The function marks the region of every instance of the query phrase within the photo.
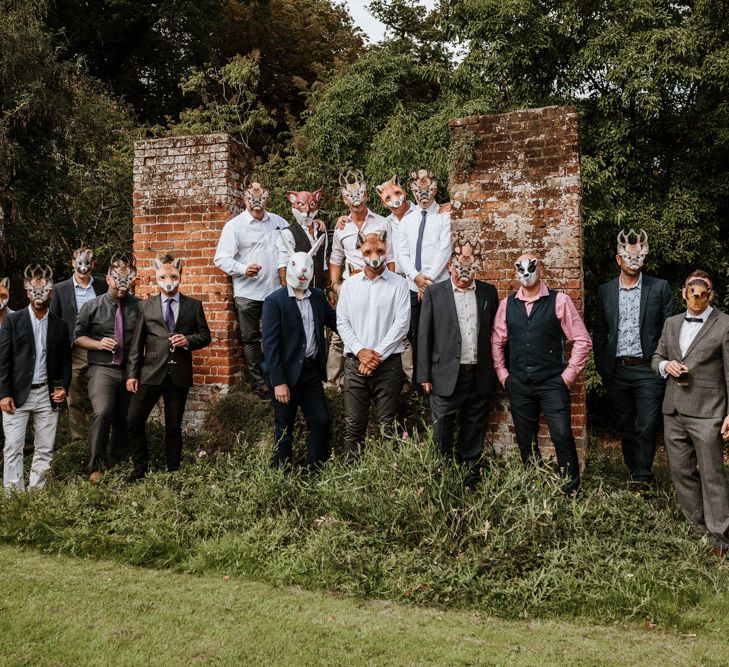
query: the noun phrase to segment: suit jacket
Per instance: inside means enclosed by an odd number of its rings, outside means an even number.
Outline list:
[[[596,319],[594,329],[594,354],[597,371],[605,381],[609,381],[614,373],[618,336],[619,310],[619,277],[599,286]],[[640,312],[640,335],[643,358],[649,363],[655,351],[666,319],[675,314],[675,302],[669,284],[664,280],[643,274],[642,278]]]
[[[697,334],[685,355],[681,355],[679,344],[680,328],[685,316],[685,312],[670,318],[666,322],[652,362],[654,372],[659,373],[659,365],[661,361],[676,360],[683,362],[691,369],[688,387],[678,386],[675,378],[668,376],[662,409],[663,413],[669,415],[675,412],[691,417],[710,418],[723,418],[727,416],[729,389],[729,316],[713,308],[711,313]]]
[[[127,375],[129,379],[138,379],[141,384],[156,385],[163,383],[169,371],[174,385],[180,387],[189,387],[193,385],[193,371],[192,352],[207,346],[211,343],[211,334],[205,316],[202,304],[199,300],[181,294],[177,319],[173,332],[186,335],[189,345],[187,349],[177,347],[172,355],[169,350],[169,333],[164,319],[160,296],[156,295],[139,302],[140,306],[139,315],[130,344],[127,365]],[[177,363],[169,364],[171,358]]]
[[[262,321],[262,337],[264,360],[262,368],[266,382],[271,388],[286,383],[290,388],[298,382],[305,356],[306,340],[302,318],[294,297],[288,296],[288,288],[283,286],[264,299]],[[317,345],[317,360],[322,381],[326,379],[326,342],[324,336],[324,325],[336,332],[336,312],[328,303],[323,291],[317,288],[310,288],[311,293],[310,300],[314,321],[314,329]]]
[[[17,408],[25,403],[30,393],[36,356],[35,341],[28,308],[6,315],[0,330],[0,400],[11,395]],[[67,392],[71,381],[71,348],[68,342],[69,338],[68,327],[63,320],[49,313],[46,346],[46,367],[48,380],[49,398],[56,380],[60,380]]]
[[[54,286],[49,309],[51,313],[65,321],[68,327],[70,343],[73,343],[73,335],[75,328],[77,317],[77,310],[75,296],[75,288],[73,282],[73,277],[58,283]],[[97,297],[108,291],[108,285],[104,279],[92,278],[93,288]]]
[[[461,336],[451,278],[432,285],[425,291],[421,308],[417,349],[417,375],[419,383],[428,382],[433,383],[433,393],[444,396],[450,396],[455,389],[459,371],[461,355]],[[494,286],[486,282],[475,280],[477,308],[480,317],[477,344],[477,390],[480,395],[493,394],[497,385],[497,378],[494,370],[491,349],[491,338],[492,324],[499,304],[498,293]]]

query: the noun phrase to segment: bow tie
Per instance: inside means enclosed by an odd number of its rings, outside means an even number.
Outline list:
[[[685,317],[685,321],[688,322],[702,323],[705,321],[701,318],[695,317]]]

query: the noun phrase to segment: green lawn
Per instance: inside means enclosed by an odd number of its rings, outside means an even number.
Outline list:
[[[635,625],[604,626],[548,621],[505,621],[466,611],[444,611],[377,601],[372,602],[297,589],[281,589],[236,578],[204,577],[134,567],[113,562],[44,555],[15,547],[0,546],[0,663],[10,665],[58,665],[85,664],[106,665],[207,663],[226,664],[357,664],[610,665],[726,665],[728,623],[725,618],[712,630],[693,635],[669,634]]]

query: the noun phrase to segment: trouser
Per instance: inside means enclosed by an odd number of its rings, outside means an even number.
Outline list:
[[[334,384],[340,381],[343,375],[344,365],[344,349],[342,340],[336,332],[333,331],[329,347],[326,367],[327,373],[327,382]],[[414,358],[413,349],[408,337],[404,341],[404,350],[401,356],[404,375],[408,382],[413,382],[414,364]]]
[[[441,454],[450,454],[454,447],[454,429],[457,418],[459,423],[458,452],[458,459],[470,468],[477,468],[482,455],[484,438],[490,409],[490,395],[479,395],[477,390],[476,373],[476,365],[461,365],[454,391],[448,397],[431,392],[430,401],[435,442]]]
[[[403,381],[403,376],[401,355],[397,353],[390,356],[369,376],[358,374],[359,361],[356,357],[349,355],[345,358],[344,375],[344,410],[345,414],[344,433],[344,462],[346,466],[352,463],[358,458],[362,443],[364,442],[369,419],[370,404],[374,401],[376,422],[380,428],[391,430],[396,419]]]
[[[332,332],[328,353],[326,366],[327,378],[327,382],[334,384],[339,383],[343,375],[344,365],[344,348],[342,339],[337,332]]]
[[[67,399],[70,434],[73,439],[80,439],[85,437],[87,426],[87,416],[83,408],[84,393],[83,388],[83,382],[84,376],[88,368],[88,351],[75,345],[72,349],[72,378]]]
[[[131,393],[126,390],[126,372],[123,368],[97,365],[90,365],[89,370],[89,395],[92,406],[92,417],[89,429],[90,455],[88,467],[92,472],[100,469],[103,461],[107,456],[107,449],[109,442],[109,432],[111,428],[111,445],[107,463],[113,466],[128,457],[128,446],[126,420]]]
[[[295,385],[289,387],[290,395],[289,404],[283,404],[272,397],[275,423],[274,435],[276,447],[272,462],[274,467],[279,467],[292,461],[293,432],[297,411],[300,407],[309,431],[308,444],[307,466],[311,471],[320,466],[329,456],[329,416],[319,366],[316,360],[305,360],[298,380]]]
[[[419,292],[410,290],[411,317],[408,336],[412,349],[413,368],[412,375],[412,382],[416,383],[419,381],[417,377],[417,343],[419,327],[419,323],[421,310],[421,302],[418,297]]]
[[[616,364],[614,374],[607,384],[607,393],[611,408],[611,413],[616,427],[622,438],[622,447],[623,457],[632,479],[637,482],[648,482],[653,479],[652,466],[656,448],[655,441],[657,427],[665,385],[664,381],[652,372],[648,363],[632,366]]]
[[[579,487],[580,481],[579,463],[571,425],[571,407],[569,391],[559,374],[540,382],[520,382],[511,373],[507,379],[506,386],[510,399],[510,408],[514,424],[516,440],[524,463],[532,461],[541,462],[542,458],[538,445],[539,415],[543,413],[548,426],[550,437],[555,448],[560,473],[567,481],[563,490],[567,493],[575,492]]]
[[[131,400],[127,420],[130,447],[135,473],[147,473],[149,461],[149,452],[146,434],[146,424],[150,414],[158,400],[162,397],[164,408],[165,436],[164,442],[167,471],[174,471],[180,468],[182,453],[182,423],[189,387],[175,386],[169,373],[160,385],[139,384],[138,390]]]
[[[729,547],[729,488],[723,462],[724,443],[720,434],[723,418],[696,418],[675,413],[671,415],[664,415],[664,435],[671,473],[680,506],[685,517],[700,534],[709,534],[717,547]]]
[[[25,490],[23,462],[23,453],[27,424],[32,416],[34,431],[34,451],[29,480],[29,489],[41,489],[45,484],[45,475],[51,465],[58,418],[58,412],[52,409],[50,401],[48,384],[36,389],[32,389],[25,403],[15,410],[14,414],[2,413],[5,441],[3,453],[4,461],[3,482],[5,488],[14,488],[20,491]]]
[[[242,297],[236,297],[234,301],[237,313],[244,355],[251,384],[254,390],[259,390],[266,387],[262,374],[261,367],[263,359],[262,346],[261,321],[263,302]]]

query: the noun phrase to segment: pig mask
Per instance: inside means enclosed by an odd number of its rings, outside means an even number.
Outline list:
[[[286,271],[286,279],[287,285],[293,289],[304,290],[308,289],[310,283],[313,277],[314,269],[314,256],[325,240],[325,235],[321,234],[308,252],[295,252],[286,235],[282,233],[281,237],[284,244],[289,252],[290,256]]]
[[[313,192],[305,191],[290,191],[286,192],[286,197],[292,206],[292,213],[299,224],[304,227],[308,227],[316,218],[319,211],[320,201],[322,194],[321,188]]]

